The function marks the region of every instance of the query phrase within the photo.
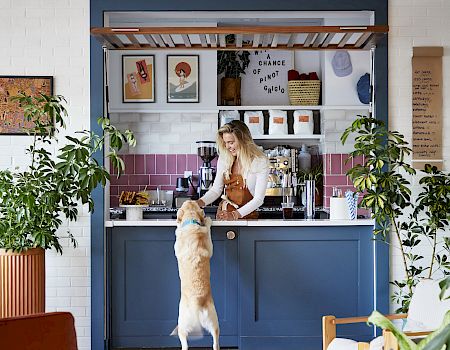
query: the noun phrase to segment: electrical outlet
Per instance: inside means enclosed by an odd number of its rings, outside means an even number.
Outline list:
[[[184,171],[184,177],[187,178],[192,177],[193,173],[192,171]]]

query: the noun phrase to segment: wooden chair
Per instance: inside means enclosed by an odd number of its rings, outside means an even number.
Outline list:
[[[336,325],[341,324],[366,323],[368,319],[368,316],[364,317],[337,318],[335,316],[329,315],[322,318],[322,330],[323,346],[323,350],[327,350],[330,344],[336,337]],[[388,345],[387,341],[388,338],[393,350],[399,347],[393,344],[396,343],[396,339],[391,332],[383,332],[383,336],[386,333],[390,333],[390,336],[385,337],[385,345],[385,350],[392,349],[386,346]],[[357,350],[369,350],[369,343],[361,342],[357,342]],[[386,316],[390,320],[406,318],[408,314],[398,314],[394,315],[390,315]]]
[[[73,315],[68,312],[55,312],[51,313],[45,313],[7,318],[0,318],[0,349],[17,350],[77,350],[77,342]]]
[[[428,329],[434,329],[438,327],[443,320],[445,312],[450,309],[450,300],[440,300],[439,295],[440,289],[437,281],[429,280],[422,280],[417,286],[410,304],[409,314],[405,314],[387,315],[386,317],[391,320],[400,319],[406,319],[413,324],[421,324]],[[323,350],[329,350],[330,345],[336,337],[336,325],[341,324],[347,324],[367,322],[368,317],[361,317],[339,318],[331,315],[323,317],[322,322]],[[399,350],[397,340],[393,334],[389,331],[383,331],[383,342],[384,350]],[[432,331],[404,331],[405,335],[412,337],[419,337],[428,335]],[[347,339],[347,341],[352,342],[353,349],[356,349],[356,344],[358,350],[369,350],[369,343],[356,343]],[[342,348],[336,341],[331,348],[338,349]]]

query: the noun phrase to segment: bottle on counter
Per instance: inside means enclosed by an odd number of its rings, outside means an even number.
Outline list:
[[[305,144],[302,144],[301,149],[298,154],[298,157],[299,169],[303,171],[309,171],[311,168],[311,154],[308,152]]]

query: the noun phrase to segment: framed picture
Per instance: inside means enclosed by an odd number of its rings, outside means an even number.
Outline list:
[[[53,76],[0,76],[0,134],[15,135],[27,135],[27,130],[34,128],[34,123],[25,119],[23,110],[17,102],[11,101],[10,97],[16,96],[20,93],[24,93],[31,96],[36,96],[40,94],[51,95],[53,94]]]
[[[199,55],[167,55],[167,103],[199,103]]]
[[[123,85],[122,94],[124,103],[150,103],[155,102],[154,71],[154,55],[122,55],[122,87]]]

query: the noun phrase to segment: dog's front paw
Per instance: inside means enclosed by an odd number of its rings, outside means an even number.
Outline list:
[[[204,221],[204,225],[209,228],[211,227],[212,223],[212,219],[209,217],[205,217]]]

